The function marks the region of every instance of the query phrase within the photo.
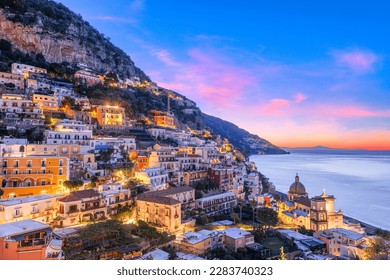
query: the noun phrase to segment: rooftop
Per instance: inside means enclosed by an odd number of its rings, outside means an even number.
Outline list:
[[[55,195],[43,194],[41,195],[31,196],[14,198],[2,199],[0,201],[0,205],[5,206],[9,206],[21,204],[26,203],[34,202],[48,199],[61,197],[63,195]]]
[[[154,194],[160,196],[167,196],[181,193],[183,192],[194,191],[194,188],[188,186],[185,186],[181,187],[174,187],[163,190],[152,192],[148,193],[150,194]]]
[[[86,190],[76,191],[71,193],[67,196],[59,200],[61,202],[67,202],[78,201],[87,198],[91,198],[99,196],[99,193],[96,191],[92,189],[88,189]]]
[[[356,232],[349,230],[341,228],[333,228],[328,230],[331,232],[336,232],[341,234],[350,239],[357,240],[358,240],[364,237],[363,235],[357,232]]]
[[[224,198],[230,196],[234,196],[234,194],[230,192],[226,192],[224,193],[218,194],[205,197],[195,200],[198,202],[202,202],[211,200],[216,199]]]
[[[143,193],[139,195],[138,194],[137,200],[139,201],[143,201],[155,203],[159,204],[172,205],[180,204],[181,202],[177,200],[170,197],[161,196],[153,193],[156,193],[154,192],[152,193]]]
[[[236,239],[247,236],[247,235],[251,235],[251,233],[244,230],[242,230],[239,228],[228,228],[224,230],[225,235],[230,237]]]
[[[168,260],[170,254],[160,249],[155,249],[155,250],[143,255],[143,256],[140,257],[140,260],[150,260],[148,259],[155,260]]]
[[[47,229],[51,227],[50,226],[44,223],[33,220],[22,220],[24,221],[19,221],[0,225],[0,237],[4,237],[9,236],[18,235],[29,232],[43,229]]]
[[[188,243],[192,244],[196,244],[205,240],[209,238],[209,236],[198,232],[194,232],[190,231],[183,234],[183,237],[185,237],[183,240]]]

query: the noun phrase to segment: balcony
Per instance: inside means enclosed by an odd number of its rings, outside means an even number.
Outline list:
[[[46,239],[42,238],[42,239],[23,240],[19,242],[19,247],[26,247],[37,246],[41,246],[46,244]]]
[[[75,209],[70,209],[65,213],[70,214],[79,212],[81,211],[77,208]]]

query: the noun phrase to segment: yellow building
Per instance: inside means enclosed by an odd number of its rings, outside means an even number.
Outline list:
[[[117,106],[98,106],[96,109],[96,114],[99,125],[103,127],[106,126],[121,126],[124,124],[125,114],[125,109]]]
[[[169,197],[162,196],[158,195],[158,192],[154,192],[152,193],[146,193],[140,194],[137,198],[137,219],[144,221],[154,226],[161,231],[166,231],[170,233],[175,233],[180,229],[181,223],[181,203],[179,200]]]
[[[44,111],[55,111],[59,109],[59,105],[58,98],[52,95],[38,94],[33,94],[32,100],[34,104],[36,104]]]
[[[156,115],[154,116],[154,120],[157,126],[165,127],[170,128],[176,128],[174,124],[174,119],[172,114],[167,114],[165,115]]]
[[[22,196],[27,196],[43,194],[60,194],[64,192],[63,186],[63,182],[68,179],[69,164],[67,157],[49,156],[42,156],[7,157],[0,158],[0,172],[2,175],[2,190],[4,191],[3,198]]]

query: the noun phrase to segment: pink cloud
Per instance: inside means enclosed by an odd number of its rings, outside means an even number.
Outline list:
[[[376,55],[372,52],[368,51],[355,50],[348,52],[338,51],[334,53],[334,56],[337,62],[341,65],[346,66],[354,71],[361,72],[369,71],[373,69],[374,65],[378,60],[378,56]]]
[[[151,53],[160,61],[164,63],[169,66],[174,67],[178,67],[182,65],[174,59],[168,50],[162,49],[151,49]]]
[[[218,54],[204,52],[198,49],[193,49],[188,52],[189,57],[189,61],[181,64],[175,63],[173,64],[178,67],[176,72],[170,78],[170,80],[159,81],[160,85],[166,86],[171,89],[180,91],[196,101],[202,101],[205,107],[216,109],[217,108],[234,108],[242,106],[243,96],[247,94],[249,90],[256,88],[258,81],[249,69],[245,67],[238,66],[228,59]],[[167,64],[172,62],[166,52],[161,52],[155,55],[161,60],[164,60]]]
[[[295,93],[294,100],[296,103],[299,103],[307,99],[307,95],[306,97],[303,93],[297,93],[296,95]]]
[[[282,111],[280,111],[290,104],[290,101],[286,99],[271,99],[266,105],[261,108],[261,113],[267,115],[278,115],[286,113],[284,110]]]

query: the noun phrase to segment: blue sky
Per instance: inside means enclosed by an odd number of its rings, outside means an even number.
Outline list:
[[[388,13],[390,5],[383,1],[276,1],[150,1],[145,0],[123,1],[81,1],[65,0],[60,2],[81,15],[101,32],[110,37],[112,42],[127,52],[138,66],[160,85],[176,90],[196,102],[203,111],[228,120],[281,146],[301,146],[324,145],[335,147],[380,149],[390,149],[390,90],[389,73],[390,38],[387,34],[390,24]]]

